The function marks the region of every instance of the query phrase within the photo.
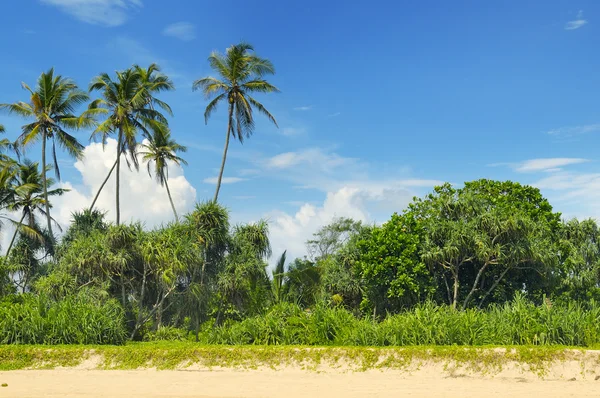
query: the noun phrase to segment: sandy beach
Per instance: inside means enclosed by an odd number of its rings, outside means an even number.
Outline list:
[[[0,388],[0,397],[23,398],[89,398],[112,397],[177,398],[188,397],[209,398],[322,397],[462,397],[530,397],[534,395],[546,398],[555,397],[600,397],[600,381],[593,377],[583,377],[581,370],[577,373],[581,376],[568,379],[547,378],[543,380],[536,376],[505,372],[494,376],[474,375],[467,372],[445,373],[434,367],[425,367],[415,372],[379,371],[357,372],[309,372],[298,369],[244,371],[231,369],[211,370],[192,369],[171,371],[139,370],[130,371],[74,369],[34,370],[0,372],[0,383],[8,383],[7,387]]]

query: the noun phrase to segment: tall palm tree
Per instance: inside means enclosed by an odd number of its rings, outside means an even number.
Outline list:
[[[21,84],[30,94],[29,102],[19,102],[12,104],[1,104],[0,108],[33,120],[22,127],[22,133],[17,139],[17,145],[25,148],[41,140],[42,146],[42,184],[45,203],[48,233],[52,237],[52,219],[50,213],[50,203],[48,199],[48,186],[46,154],[46,147],[47,141],[52,141],[52,155],[56,177],[60,180],[60,173],[56,153],[56,143],[73,157],[79,159],[83,156],[83,146],[70,134],[65,130],[93,126],[94,120],[87,115],[75,116],[76,107],[87,102],[89,98],[86,93],[78,89],[77,85],[70,79],[54,74],[54,69],[52,68],[46,72],[41,74],[34,91],[25,83]]]
[[[179,144],[171,137],[171,132],[167,129],[155,131],[148,139],[148,144],[142,144],[143,150],[139,152],[143,160],[147,162],[148,175],[152,176],[151,169],[151,165],[154,164],[154,173],[157,180],[161,186],[165,186],[176,221],[178,221],[178,216],[173,202],[168,183],[168,163],[169,161],[179,166],[181,164],[187,165],[186,161],[177,155],[178,152],[186,152],[187,148]]]
[[[7,258],[18,234],[23,233],[30,237],[32,236],[38,240],[42,240],[38,225],[36,214],[38,213],[46,216],[46,201],[45,196],[51,197],[62,195],[69,190],[58,188],[44,191],[43,185],[38,163],[26,159],[23,163],[18,165],[17,172],[13,184],[13,196],[11,201],[6,208],[13,212],[21,212],[21,216],[7,250],[6,255]],[[51,187],[55,182],[51,177],[46,179],[47,187]],[[60,225],[52,218],[51,218],[55,225],[60,229]],[[50,165],[46,168],[50,170]]]
[[[215,51],[207,58],[211,67],[220,77],[207,77],[196,80],[193,84],[193,90],[201,89],[207,98],[212,99],[205,110],[204,117],[207,124],[210,115],[216,110],[218,103],[226,101],[228,105],[228,123],[224,150],[214,198],[217,202],[224,170],[229,143],[231,136],[243,143],[244,138],[251,136],[255,127],[253,111],[257,110],[264,115],[277,126],[276,120],[264,106],[250,95],[257,92],[262,93],[279,92],[277,88],[262,78],[266,75],[275,74],[274,65],[268,60],[257,56],[252,46],[245,42],[229,47],[224,55]]]
[[[129,152],[130,159],[126,159],[128,164],[130,160],[135,168],[139,168],[137,156],[137,137],[140,132],[146,137],[150,137],[152,132],[167,129],[168,122],[162,113],[154,109],[155,104],[171,115],[171,111],[167,104],[155,98],[153,94],[157,92],[174,89],[173,84],[167,77],[159,73],[159,67],[153,64],[146,70],[136,65],[124,71],[116,72],[116,79],[112,80],[108,74],[104,73],[94,78],[90,85],[90,91],[100,91],[103,98],[92,101],[87,112],[91,115],[107,115],[106,120],[99,124],[93,134],[100,135],[103,143],[110,134],[117,134],[117,155],[115,168],[116,172],[116,224],[120,225],[120,171],[121,155],[125,152]],[[107,178],[112,174],[112,168]]]

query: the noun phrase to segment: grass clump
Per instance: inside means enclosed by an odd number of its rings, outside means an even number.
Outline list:
[[[122,307],[114,300],[100,300],[83,293],[68,296],[58,301],[51,300],[42,295],[35,296],[26,294],[13,297],[11,301],[0,302],[0,344],[43,344],[47,345],[64,344],[123,344],[126,338],[126,331]]]
[[[483,310],[475,309],[457,311],[447,306],[440,306],[430,302],[398,314],[388,316],[381,321],[374,321],[369,318],[357,318],[345,309],[318,306],[309,313],[292,304],[283,304],[275,306],[266,314],[235,322],[231,321],[221,326],[206,325],[199,336],[202,342],[209,344],[242,345],[274,345],[371,346],[379,347],[392,346],[446,346],[450,345],[473,346],[501,345],[505,346],[524,345],[551,346],[555,345],[589,347],[600,343],[600,305],[594,302],[585,305],[574,302],[553,306],[535,305],[521,297],[517,297],[511,302]]]

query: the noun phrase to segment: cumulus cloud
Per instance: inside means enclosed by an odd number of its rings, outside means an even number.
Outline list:
[[[582,27],[588,23],[588,21],[583,18],[583,10],[580,10],[577,15],[575,20],[568,21],[565,26],[565,30],[574,30],[578,29]]]
[[[157,183],[155,179],[149,176],[143,164],[141,164],[140,171],[130,170],[122,159],[121,168],[120,191],[121,219],[124,222],[142,220],[149,227],[174,220],[166,190]],[[97,191],[113,165],[116,157],[116,140],[109,139],[104,149],[100,143],[92,143],[85,148],[83,160],[75,162],[75,168],[81,173],[82,185],[76,185],[71,182],[62,182],[63,187],[72,190],[61,197],[54,200],[53,215],[61,225],[68,226],[72,212],[89,207]],[[196,200],[196,191],[184,176],[182,168],[173,164],[169,164],[169,186],[176,210],[181,214],[191,210]],[[99,197],[95,207],[107,212],[107,220],[113,221],[115,217],[115,177],[114,172]]]
[[[273,211],[266,216],[270,223],[270,235],[274,258],[287,249],[289,258],[303,257],[307,252],[305,244],[319,228],[328,224],[338,217],[347,217],[367,223],[381,224],[387,220],[393,212],[400,212],[405,209],[415,195],[420,194],[405,186],[386,187],[382,185],[375,184],[370,186],[366,185],[345,186],[335,191],[328,192],[322,204],[318,205],[310,203],[298,204],[298,210],[294,213],[279,211]]]
[[[196,38],[196,33],[194,25],[188,22],[179,22],[166,26],[162,33],[166,36],[173,37],[183,41],[190,41]]]
[[[128,18],[128,12],[139,8],[143,5],[141,0],[40,0],[42,3],[58,7],[62,11],[86,23],[101,25],[112,27],[122,25]]]

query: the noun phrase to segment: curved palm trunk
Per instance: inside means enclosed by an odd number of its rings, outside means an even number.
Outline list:
[[[175,208],[170,191],[167,178],[166,180],[165,178],[165,185],[170,202],[175,218],[176,222],[179,222],[178,215]]]
[[[120,190],[120,161],[122,142],[122,128],[120,128],[119,131],[117,146],[116,174],[116,226],[120,225],[120,196],[119,198]]]
[[[218,177],[216,189],[214,198],[214,202],[217,202],[221,184],[223,174],[226,161],[227,153],[230,139],[232,123],[233,115],[233,104],[230,104],[229,112],[228,125],[227,133],[226,138],[222,162],[219,175]]]
[[[99,196],[110,177],[115,169],[117,165],[117,161],[115,161],[107,176],[101,185],[97,193],[94,198],[89,210],[92,211]]]
[[[45,203],[47,220],[47,225],[49,236],[53,238],[51,223],[50,206],[48,196],[47,184],[46,169],[46,140],[47,138],[45,128],[42,133],[42,177],[43,191]]]
[[[17,227],[16,228],[5,255],[6,259],[10,258],[9,257],[10,252],[13,246],[16,239],[16,237],[19,231],[19,227],[21,226],[26,215],[26,214],[24,211],[23,214],[21,218]]]

